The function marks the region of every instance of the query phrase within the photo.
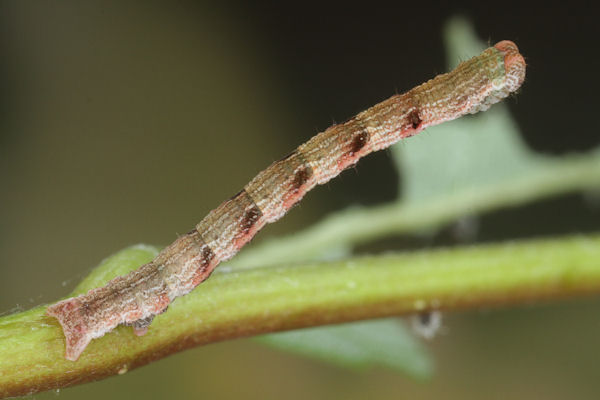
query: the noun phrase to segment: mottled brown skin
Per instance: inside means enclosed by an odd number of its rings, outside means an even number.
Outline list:
[[[58,318],[66,337],[66,359],[76,360],[91,340],[104,335],[119,324],[132,325],[136,334],[143,335],[155,315],[162,313],[175,298],[186,294],[207,278],[218,264],[234,256],[265,224],[278,220],[310,190],[316,185],[325,183],[369,153],[386,148],[399,140],[416,134],[426,128],[467,114],[485,110],[519,88],[525,77],[525,63],[515,44],[509,41],[502,41],[470,60],[462,63],[453,71],[439,76],[403,94],[394,96],[360,113],[348,121],[331,127],[315,136],[284,158],[274,163],[249,182],[244,189],[212,211],[190,232],[180,237],[160,253],[153,261],[126,275],[111,280],[106,286],[92,290],[84,295],[64,300],[48,307],[47,314]]]

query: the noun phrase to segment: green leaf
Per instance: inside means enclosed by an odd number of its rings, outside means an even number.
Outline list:
[[[524,178],[537,181],[549,167],[560,165],[561,159],[534,154],[524,144],[515,121],[510,116],[506,104],[496,104],[488,111],[430,128],[425,132],[403,141],[391,148],[401,180],[402,195],[398,203],[406,210],[429,203],[451,209],[452,198],[464,203],[471,198],[480,203],[498,188]],[[260,342],[282,349],[347,366],[381,365],[418,377],[427,377],[431,372],[431,362],[424,348],[396,322],[386,321],[365,322],[264,336]],[[335,227],[349,230],[350,219],[346,219],[346,224],[323,223],[324,229],[316,227],[305,234],[292,235],[290,244],[297,249],[296,253],[282,240],[274,240],[259,248],[265,251],[246,254],[234,261],[238,265],[258,265],[291,260],[320,258],[319,251],[340,247],[337,243],[326,244],[328,239],[338,237]],[[447,24],[444,35],[448,54],[448,69],[454,68],[457,63],[478,54],[487,46],[477,38],[472,25],[464,18],[454,18]],[[509,189],[495,195],[505,197],[489,200],[490,204],[511,204],[515,196]],[[322,243],[323,247],[312,248],[299,246],[304,238],[310,243]],[[349,210],[348,214],[359,215],[360,210]],[[315,240],[320,232],[325,240]],[[382,212],[389,218],[390,210],[386,209]],[[376,218],[362,218],[376,223]],[[441,223],[432,228],[441,228]],[[341,244],[348,247],[349,242]]]
[[[318,327],[266,335],[256,340],[276,348],[334,363],[341,366],[360,368],[383,366],[406,374],[412,377],[422,379],[429,378],[433,372],[433,364],[423,345],[413,337],[400,319],[393,318],[342,324],[335,326]]]
[[[527,151],[519,137],[518,129],[504,105],[497,105],[487,112],[441,125],[400,143],[392,148],[397,168],[401,176],[402,194],[401,201],[407,204],[432,199],[460,190],[467,190],[478,185],[492,185],[499,181],[509,179],[530,169],[542,167],[545,162]],[[424,348],[396,321],[386,320],[348,324],[336,327],[323,327],[300,331],[264,336],[261,342],[286,350],[349,366],[382,365],[418,377],[428,377],[432,370],[431,362]],[[459,53],[466,59],[478,54],[485,47],[476,37],[469,23],[461,19],[453,19],[448,25],[446,31],[449,59],[456,60]]]
[[[540,156],[531,152],[523,142],[517,125],[511,117],[506,104],[497,104],[487,111],[433,127],[392,147],[392,153],[401,177],[402,191],[402,202],[415,203],[463,193],[479,191],[487,187],[492,187],[525,175],[534,174],[546,168],[555,160],[551,157]],[[485,48],[484,42],[477,40],[471,24],[462,18],[454,18],[447,25],[445,32],[448,57],[448,69],[454,68],[458,61],[466,59],[478,54]]]
[[[538,156],[530,153],[521,140],[516,125],[510,117],[506,105],[496,105],[486,112],[430,128],[424,134],[407,139],[405,143],[393,147],[392,151],[401,175],[402,187],[402,201],[408,203],[422,202],[450,195],[454,196],[495,186],[528,174],[534,174],[546,168],[551,161],[549,157]]]

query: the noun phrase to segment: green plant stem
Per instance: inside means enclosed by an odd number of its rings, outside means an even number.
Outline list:
[[[600,187],[600,149],[590,154],[565,157],[561,160],[554,160],[535,172],[508,180],[504,183],[477,186],[472,189],[437,197],[428,201],[407,203],[400,201],[367,208],[356,207],[332,214],[318,223],[302,231],[282,238],[267,240],[256,246],[252,246],[234,258],[229,264],[242,268],[247,268],[264,265],[266,259],[271,263],[307,261],[319,256],[328,249],[344,246],[350,247],[391,234],[401,234],[435,229],[452,222],[464,215],[478,215],[491,210],[517,206],[554,195]]]
[[[77,362],[64,360],[64,336],[56,320],[45,316],[43,306],[21,313],[0,318],[0,397],[21,395],[54,388],[59,388],[122,373],[188,347],[224,340],[296,328],[387,316],[407,314],[433,309],[450,310],[475,308],[600,292],[600,234],[547,240],[529,241],[492,245],[357,258],[341,261],[246,269],[223,269],[192,293],[175,301],[166,313],[158,316],[145,337],[136,337],[128,327],[122,327],[92,342]],[[152,258],[153,251],[141,252],[141,256],[127,258],[132,249],[127,249],[107,260],[104,265],[131,263],[126,268],[135,268],[136,264]]]

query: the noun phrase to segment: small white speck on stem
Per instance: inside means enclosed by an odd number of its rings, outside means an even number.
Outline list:
[[[412,315],[410,319],[412,330],[418,335],[425,339],[430,340],[434,338],[440,331],[442,327],[442,313],[439,311],[429,311],[421,313]]]

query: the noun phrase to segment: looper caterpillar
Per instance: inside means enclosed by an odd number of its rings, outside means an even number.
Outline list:
[[[509,41],[501,41],[470,60],[462,63],[453,71],[441,75],[403,94],[394,96],[358,114],[348,121],[333,126],[315,136],[287,156],[262,171],[237,194],[212,211],[190,232],[180,237],[158,254],[153,261],[128,274],[111,280],[106,286],[90,290],[87,294],[61,301],[48,307],[45,313],[58,319],[66,336],[66,358],[75,361],[92,339],[100,337],[120,324],[132,325],[136,335],[144,335],[154,316],[164,312],[175,298],[185,295],[207,278],[219,263],[232,257],[266,224],[278,220],[314,186],[325,183],[369,153],[386,148],[403,138],[413,136],[427,127],[485,110],[517,90],[524,80],[526,64],[516,45]]]

